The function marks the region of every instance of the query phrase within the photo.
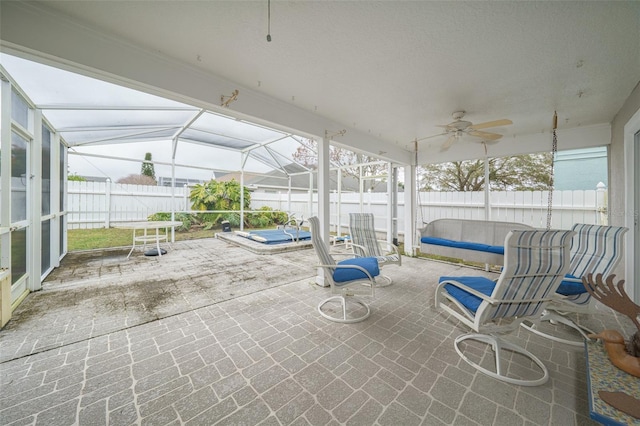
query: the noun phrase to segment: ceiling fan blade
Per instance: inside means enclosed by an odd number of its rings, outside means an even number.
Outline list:
[[[484,132],[472,130],[472,131],[467,132],[469,135],[481,138],[487,140],[494,141],[500,139],[503,135],[495,133]]]
[[[476,130],[481,129],[496,127],[509,125],[514,123],[510,120],[508,119],[500,119],[502,120],[498,120],[482,123],[474,124],[470,126],[470,129]]]
[[[441,148],[441,151],[447,150],[453,143],[457,138],[455,134],[453,134],[445,141]]]
[[[448,132],[443,132],[438,134],[425,137],[417,139],[416,141],[418,142],[429,139],[441,136],[448,134]]]

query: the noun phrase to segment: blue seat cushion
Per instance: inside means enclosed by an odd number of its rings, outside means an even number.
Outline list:
[[[360,257],[356,258],[348,259],[338,262],[338,265],[355,265],[363,268],[373,277],[379,276],[380,272],[378,262],[375,257]],[[338,283],[351,281],[359,279],[368,279],[367,275],[361,270],[354,268],[336,268],[333,274],[333,278],[334,282]]]
[[[588,292],[579,278],[569,274],[565,274],[565,278],[575,279],[579,281],[575,282],[563,280],[556,291],[558,293],[566,296],[582,294]]]
[[[440,284],[444,281],[456,281],[481,293],[490,296],[495,288],[496,283],[492,280],[486,277],[466,276],[459,276],[455,277],[451,276],[442,276],[439,280]],[[450,284],[445,284],[444,288],[448,293],[465,307],[472,312],[475,313],[483,300],[480,298],[460,288]]]
[[[493,253],[504,255],[504,250],[505,252],[504,246],[494,246],[488,245],[486,251]]]
[[[441,238],[431,237],[422,237],[421,242],[426,244],[430,244],[470,250],[481,251],[495,253],[504,255],[504,246],[494,246],[482,243],[471,242],[467,241],[458,241]]]

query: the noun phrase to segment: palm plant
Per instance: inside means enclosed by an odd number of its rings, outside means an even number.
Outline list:
[[[199,218],[205,225],[205,229],[209,229],[224,220],[228,220],[233,226],[239,226],[239,215],[233,211],[239,211],[241,206],[241,193],[244,199],[244,208],[248,210],[250,207],[250,195],[249,190],[245,187],[241,189],[240,183],[233,179],[230,181],[224,182],[213,180],[206,183],[196,185],[190,192],[190,199],[192,203],[192,209],[202,211],[217,211],[214,213],[202,213]],[[223,213],[220,211],[229,211],[229,213]]]

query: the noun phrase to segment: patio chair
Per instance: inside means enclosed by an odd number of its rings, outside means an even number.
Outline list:
[[[319,218],[312,216],[309,220],[312,244],[321,263],[317,266],[324,269],[324,279],[329,285],[331,293],[335,295],[321,302],[316,309],[324,317],[332,321],[342,323],[354,323],[362,321],[370,316],[370,307],[360,299],[354,297],[353,286],[365,284],[369,286],[371,296],[375,296],[376,276],[380,274],[377,259],[373,257],[356,257],[336,262],[330,253],[327,246],[320,236]],[[336,301],[340,303],[340,316],[331,315],[323,309],[328,303]],[[355,315],[349,313],[356,310],[365,312]],[[354,304],[359,305],[354,308],[350,307]],[[329,311],[330,305],[325,309]]]
[[[382,240],[378,240],[376,234],[374,224],[374,215],[370,213],[349,213],[350,223],[351,246],[355,255],[362,257],[373,257],[377,258],[380,268],[388,264],[396,264],[400,267],[402,259],[397,247],[394,245]],[[384,274],[380,276],[385,279],[387,285],[392,284],[392,279]]]
[[[545,383],[549,376],[546,366],[534,355],[518,345],[506,341],[497,335],[516,331],[522,320],[539,318],[548,302],[552,300],[556,290],[569,268],[569,247],[574,231],[515,230],[510,232],[505,239],[504,266],[497,282],[483,276],[440,277],[435,298],[436,307],[449,313],[475,332],[458,336],[454,342],[455,349],[462,359],[481,372],[492,377],[509,383],[526,386],[536,386]],[[524,378],[530,374],[530,368],[523,369],[521,363],[512,369],[504,365],[503,350],[519,354],[530,361],[540,369],[542,377]],[[494,353],[493,362],[474,351],[464,351],[461,342],[474,341],[490,345]],[[482,358],[484,364],[493,363],[487,367],[480,364]],[[524,370],[527,374],[516,374]],[[506,360],[513,360],[507,355]]]
[[[557,331],[546,328],[544,332],[539,324],[522,323],[523,327],[543,337],[566,344],[582,347],[588,334],[593,334],[593,331],[577,323],[567,316],[573,313],[591,314],[595,312],[595,302],[582,283],[582,278],[589,274],[607,276],[611,275],[623,256],[623,240],[628,228],[623,227],[581,224],[575,224],[571,229],[577,233],[572,240],[570,252],[571,253],[570,268],[568,274],[561,283],[557,291],[557,297],[547,307],[540,321],[548,321],[554,324],[563,324],[579,332],[580,336],[579,340],[565,338],[552,334]]]

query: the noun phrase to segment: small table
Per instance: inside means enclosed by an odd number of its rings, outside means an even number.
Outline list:
[[[585,341],[585,355],[587,363],[587,374],[590,417],[595,420],[605,425],[640,425],[640,421],[608,404],[599,397],[598,391],[622,391],[636,398],[640,398],[640,378],[635,377],[615,367],[610,361],[603,344],[599,341],[593,342]]]
[[[126,222],[116,223],[112,225],[115,228],[128,229],[132,229],[133,237],[133,242],[132,247],[127,257],[128,260],[136,246],[142,244],[144,251],[147,243],[155,243],[158,256],[162,256],[160,245],[161,241],[168,243],[168,229],[183,225],[181,221],[147,221],[145,222]],[[143,231],[142,235],[138,235],[136,231]],[[148,230],[155,230],[155,233],[149,233]],[[160,233],[160,229],[164,229],[164,233]]]

